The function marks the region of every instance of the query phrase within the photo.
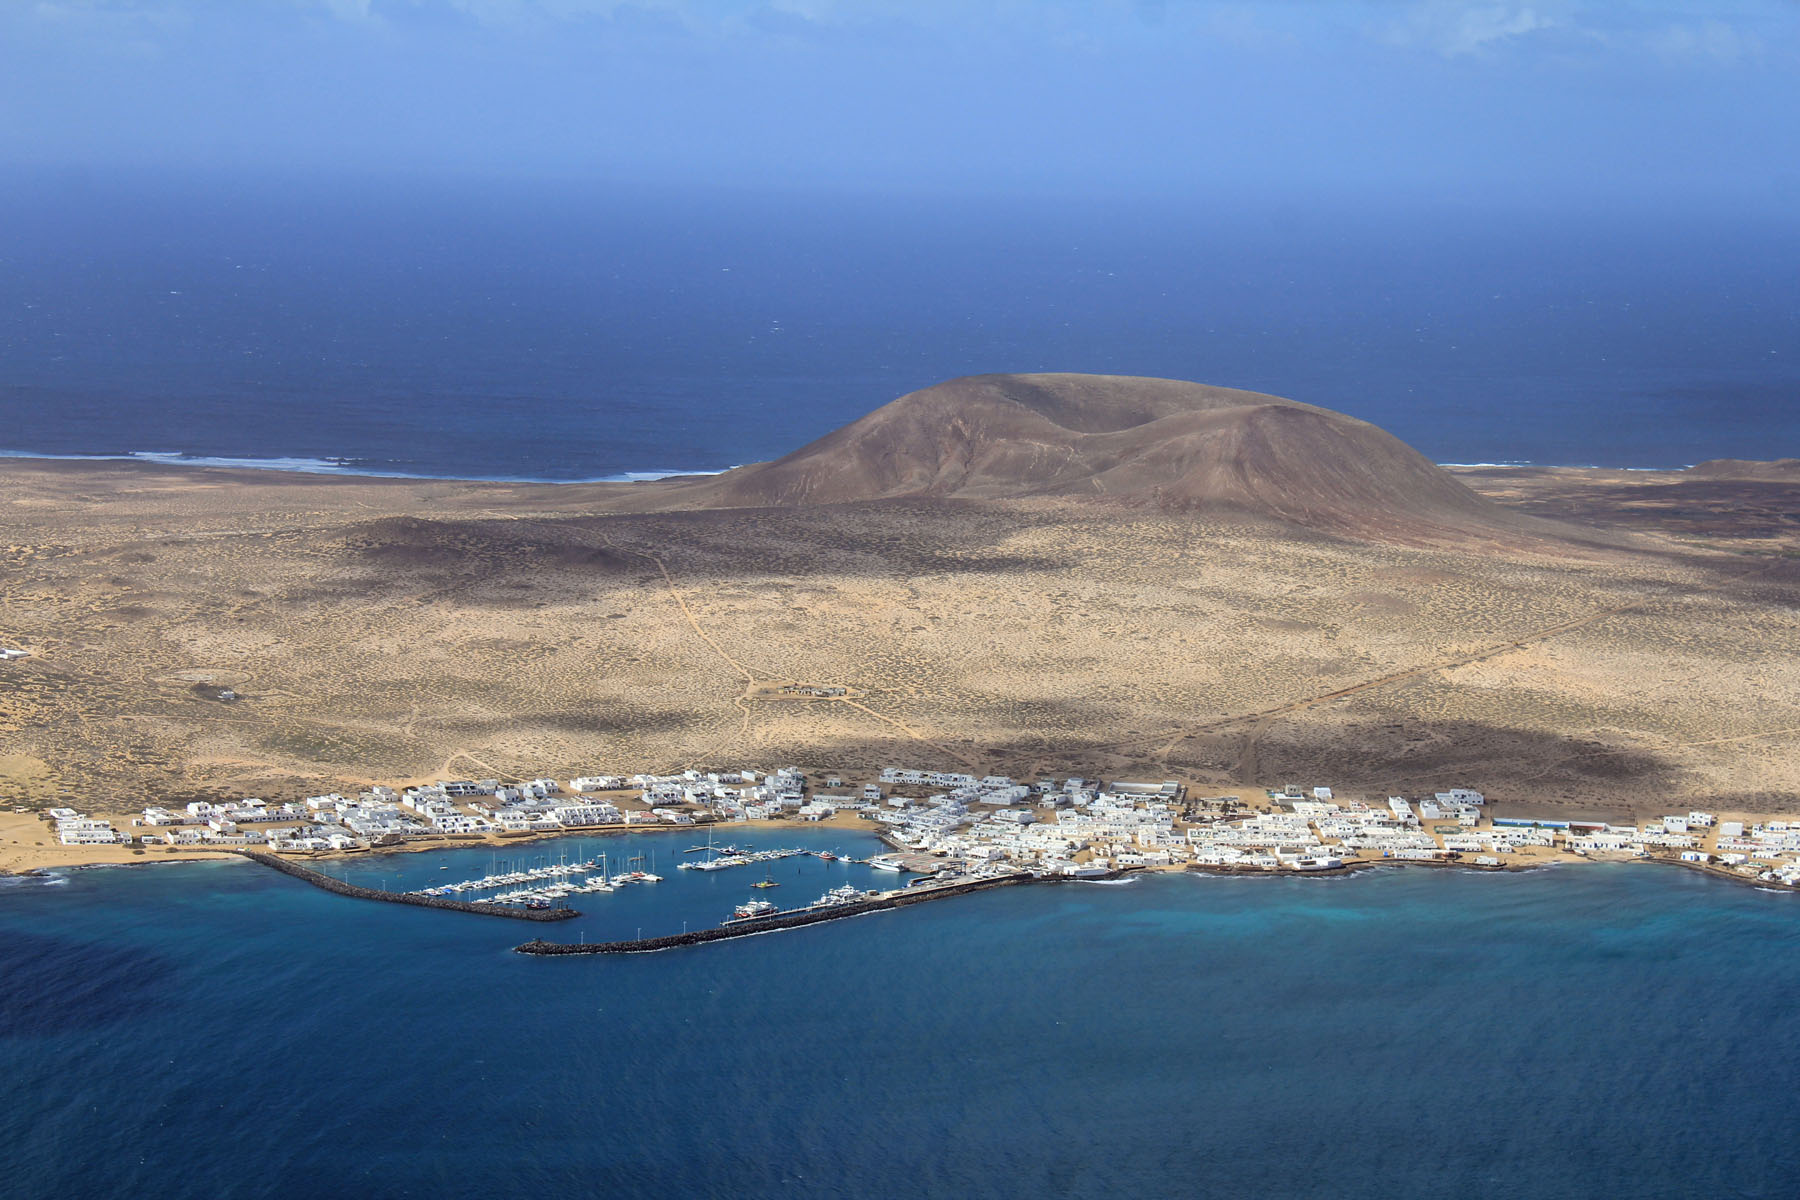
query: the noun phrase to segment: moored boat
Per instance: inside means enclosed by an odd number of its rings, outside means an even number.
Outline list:
[[[756,899],[734,907],[734,919],[749,919],[774,913],[778,909],[772,901]]]
[[[819,900],[808,906],[809,909],[833,907],[856,903],[877,897],[879,893],[872,891],[863,891],[849,884],[845,884],[824,893]]]

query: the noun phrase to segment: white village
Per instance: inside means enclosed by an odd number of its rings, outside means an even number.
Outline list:
[[[281,855],[317,856],[442,845],[504,844],[543,837],[766,822],[827,823],[877,833],[895,852],[868,859],[872,866],[948,881],[1004,874],[1094,879],[1143,869],[1237,873],[1338,873],[1384,864],[1421,864],[1499,870],[1577,859],[1628,859],[1670,862],[1753,883],[1800,888],[1800,822],[1691,811],[1633,823],[1495,815],[1482,793],[1460,787],[1416,798],[1340,796],[1328,786],[1274,788],[1254,795],[1203,795],[1178,781],[1017,780],[1004,776],[892,767],[865,781],[788,767],[767,773],[750,770],[540,778],[519,782],[451,780],[400,788],[376,786],[351,797],[333,792],[275,804],[258,798],[143,807],[137,816],[91,816],[64,806],[45,813],[62,845],[217,850],[249,849]],[[515,902],[542,898],[526,888]]]

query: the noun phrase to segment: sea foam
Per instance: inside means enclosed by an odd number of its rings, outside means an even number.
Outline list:
[[[578,478],[508,475],[440,475],[384,469],[361,460],[345,458],[279,457],[239,457],[196,455],[175,451],[134,451],[118,453],[45,453],[27,450],[0,450],[0,458],[57,461],[131,462],[186,467],[242,469],[369,478],[546,484],[648,482],[684,476],[714,476],[736,468],[683,468],[632,471]]]

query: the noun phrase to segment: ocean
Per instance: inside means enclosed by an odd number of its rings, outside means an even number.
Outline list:
[[[706,874],[668,869],[693,837],[672,833],[534,844],[519,855],[655,854],[664,883],[581,899],[582,919],[546,927],[342,899],[243,861],[109,869],[0,881],[0,1125],[8,1195],[185,1197],[978,1196],[1254,1196],[1791,1197],[1799,1164],[1800,916],[1795,899],[1671,869],[1608,864],[1499,875],[1396,869],[1341,879],[1166,877],[1011,888],[767,936],[636,957],[529,958],[509,949],[532,935],[591,940],[715,923],[761,874],[756,867]],[[411,886],[489,871],[490,850],[366,858],[341,868],[371,886]],[[802,858],[773,864],[783,902],[801,901],[866,869]],[[878,844],[856,832],[756,829],[734,840],[869,852]]]
[[[784,933],[635,958],[527,958],[510,949],[531,936],[601,940],[713,925],[749,895],[756,872],[678,873],[681,833],[534,845],[521,855],[654,854],[664,883],[581,899],[582,919],[546,927],[347,900],[241,861],[0,877],[0,1193],[23,1197],[961,1196],[1792,1197],[1799,1177],[1800,900],[1671,870],[1602,865],[1503,875],[1394,870],[1341,879],[1165,877],[1007,889]],[[1175,376],[1286,395],[1376,421],[1438,461],[1669,467],[1711,457],[1800,455],[1800,232],[1691,215],[1237,203],[1227,191],[1150,205],[1097,200],[657,194],[571,185],[393,187],[310,180],[59,175],[0,186],[0,454],[110,456],[428,477],[575,480],[722,468],[780,455],[907,391],[965,373],[1058,370]],[[361,858],[338,869],[369,887],[410,888],[489,872],[491,850]],[[809,857],[773,865],[785,906],[870,874]],[[867,835],[789,829],[740,832],[738,841],[871,853]]]
[[[563,480],[714,470],[780,455],[908,391],[967,373],[1058,370],[1170,376],[1275,393],[1345,411],[1383,426],[1438,461],[1672,467],[1711,457],[1800,455],[1800,227],[1645,206],[1629,212],[1301,200],[1275,204],[1235,199],[1229,189],[1160,201],[658,193],[616,185],[364,184],[342,180],[60,174],[11,178],[0,192],[0,453],[147,457],[375,474]]]

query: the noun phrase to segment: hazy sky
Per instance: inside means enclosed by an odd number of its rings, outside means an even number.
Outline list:
[[[1800,207],[1800,0],[1483,3],[1141,0],[0,0],[0,166],[154,166],[535,176],[1003,193],[1047,190],[1182,195],[1342,190],[1571,202],[1680,196],[1769,211]]]

